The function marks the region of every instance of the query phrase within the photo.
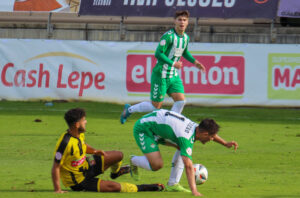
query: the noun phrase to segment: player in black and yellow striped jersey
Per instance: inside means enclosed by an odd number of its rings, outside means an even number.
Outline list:
[[[119,151],[104,151],[95,149],[85,143],[85,137],[84,133],[86,128],[86,114],[84,110],[79,108],[74,108],[65,113],[65,120],[69,127],[66,133],[62,134],[57,142],[54,156],[54,160],[52,170],[52,179],[55,192],[59,193],[63,193],[67,191],[61,190],[60,181],[60,177],[65,187],[69,187],[75,191],[115,192],[128,192],[151,191],[160,191],[164,190],[164,186],[161,184],[149,184],[137,185],[129,183],[119,183],[112,181],[105,181],[95,177],[101,174],[110,167],[111,169],[111,178],[114,179],[122,175],[130,172],[130,166],[121,166],[123,157],[123,153]],[[87,157],[86,154],[93,154]]]

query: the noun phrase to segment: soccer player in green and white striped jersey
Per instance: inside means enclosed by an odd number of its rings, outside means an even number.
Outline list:
[[[183,109],[185,101],[184,93],[184,89],[182,81],[179,76],[178,69],[182,69],[182,62],[179,60],[182,56],[190,62],[196,65],[201,71],[205,72],[205,67],[198,61],[194,58],[188,50],[188,45],[190,38],[185,32],[188,25],[189,13],[188,11],[177,11],[175,15],[175,28],[168,31],[161,37],[160,41],[155,53],[155,57],[157,58],[157,63],[152,72],[151,77],[151,102],[142,102],[132,106],[126,104],[122,113],[120,121],[123,125],[125,123],[127,118],[134,112],[150,112],[156,109],[160,109],[162,105],[164,98],[165,94],[170,95],[174,101],[174,104],[171,110],[176,112],[181,113]]]
[[[184,89],[182,81],[179,76],[178,71],[182,66],[180,59],[182,56],[190,62],[196,65],[201,71],[205,72],[205,67],[198,61],[194,58],[188,50],[189,37],[185,32],[188,25],[189,13],[188,11],[176,11],[174,19],[175,27],[164,34],[161,38],[155,53],[155,57],[157,58],[157,63],[152,72],[151,77],[151,101],[145,101],[131,106],[126,103],[120,119],[121,123],[124,124],[126,120],[132,113],[139,112],[150,112],[156,109],[160,109],[162,105],[165,95],[167,94],[172,97],[174,103],[171,110],[181,114],[185,103]],[[180,156],[180,152],[178,150],[174,156],[172,162],[172,167],[170,179],[167,185],[176,187],[176,191],[187,192],[187,190],[181,187],[179,183],[183,170],[184,166]]]
[[[227,142],[218,135],[219,125],[212,119],[204,119],[199,125],[182,115],[172,111],[161,109],[152,112],[144,116],[135,123],[134,130],[134,135],[136,142],[140,149],[144,154],[144,156],[132,156],[130,160],[131,168],[131,174],[134,179],[138,179],[138,167],[140,167],[148,170],[157,171],[163,167],[163,161],[159,149],[158,144],[175,147],[179,152],[185,168],[186,170],[186,174],[191,191],[196,196],[201,196],[196,187],[192,160],[193,146],[196,140],[200,141],[204,144],[212,140],[228,148],[234,147],[236,151],[238,144],[234,141]],[[166,191],[173,191],[167,189],[171,187],[166,186]]]

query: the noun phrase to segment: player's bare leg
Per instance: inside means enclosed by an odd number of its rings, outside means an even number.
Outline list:
[[[163,160],[161,156],[161,153],[158,151],[155,152],[144,154],[146,157],[150,165],[152,170],[155,171],[156,171],[162,168],[163,166]]]
[[[104,157],[104,170],[108,169],[108,168],[117,163],[121,161],[122,161],[123,157],[123,153],[120,151],[105,151],[106,155]]]
[[[163,166],[163,161],[161,155],[159,151],[154,152],[148,153],[143,156],[132,156],[131,159],[131,163],[134,165],[145,169],[148,170],[156,171],[162,168]]]
[[[100,192],[119,192],[121,191],[121,187],[120,183],[115,182],[111,181],[107,181],[101,180],[99,186],[100,184]]]
[[[116,183],[118,182],[100,180],[99,186],[100,192],[132,192],[151,191],[163,191],[164,189],[164,185],[160,184],[147,184],[137,185],[129,183],[121,182],[123,183]]]
[[[163,102],[158,102],[152,101],[152,105],[157,109],[160,109],[162,106]]]
[[[129,165],[125,166],[120,166],[122,165],[123,153],[120,151],[105,151],[106,155],[104,157],[104,170],[107,170],[110,166],[111,170],[111,174],[110,177],[113,179],[115,179],[120,176],[124,174],[126,174],[130,172],[130,168]]]

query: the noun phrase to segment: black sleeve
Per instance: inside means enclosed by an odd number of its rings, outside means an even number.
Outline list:
[[[55,156],[55,162],[60,163],[61,160],[64,152],[68,144],[71,137],[72,136],[68,133],[66,133],[62,139],[62,140],[56,151]]]

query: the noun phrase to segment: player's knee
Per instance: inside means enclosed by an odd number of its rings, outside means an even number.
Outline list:
[[[116,154],[118,161],[121,161],[123,158],[123,153],[120,151],[116,151],[117,153]]]
[[[103,192],[120,192],[121,190],[121,185],[119,183],[113,182],[106,182],[104,185],[100,186],[100,191]]]
[[[157,161],[159,162],[155,162],[151,164],[151,169],[154,171],[156,171],[162,168],[163,166],[163,162],[161,161]]]
[[[152,100],[152,104],[156,109],[160,109],[162,105],[162,102],[153,102]]]
[[[113,161],[117,162],[122,160],[123,158],[123,153],[120,151],[112,151],[109,153],[113,159]]]

